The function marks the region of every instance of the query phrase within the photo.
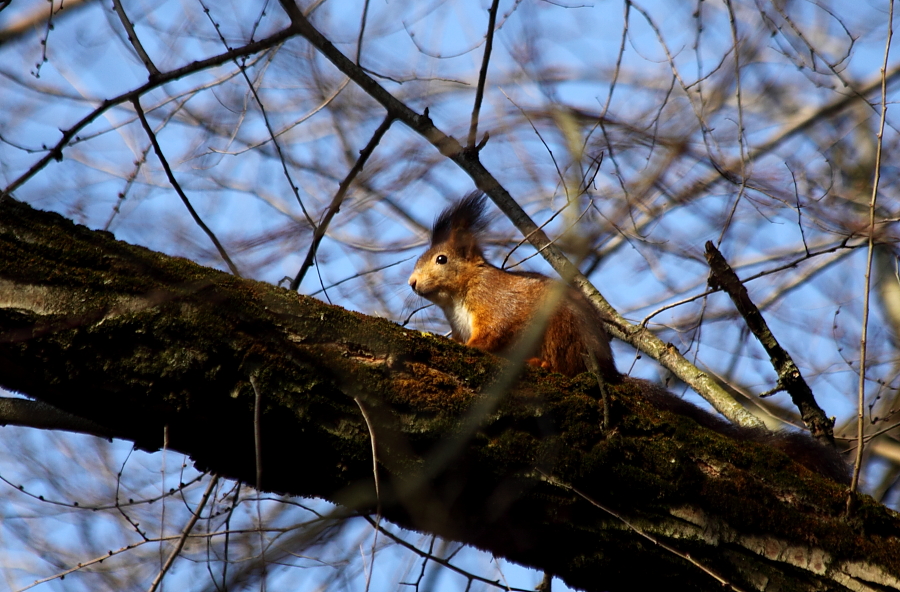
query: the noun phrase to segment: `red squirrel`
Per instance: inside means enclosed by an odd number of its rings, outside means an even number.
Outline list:
[[[849,483],[847,467],[837,451],[820,444],[806,434],[791,432],[774,432],[734,425],[703,410],[649,381],[623,376],[617,371],[602,317],[579,292],[539,273],[506,271],[487,262],[478,238],[486,228],[484,195],[476,191],[445,209],[434,222],[430,248],[418,259],[408,282],[414,292],[438,305],[449,321],[454,340],[490,353],[508,356],[528,340],[528,327],[542,314],[549,315],[542,335],[525,355],[527,363],[573,377],[587,370],[587,360],[594,358],[601,382],[612,384],[627,381],[639,387],[640,391],[659,408],[687,416],[703,426],[733,439],[758,442],[783,450],[801,464],[840,483]]]
[[[488,352],[503,355],[519,346],[533,320],[542,313],[549,314],[542,336],[527,354],[528,363],[573,377],[587,370],[585,356],[594,356],[603,381],[615,383],[622,379],[616,368],[602,318],[579,292],[539,273],[506,271],[493,265],[486,260],[478,239],[487,224],[484,217],[485,199],[481,193],[473,193],[443,211],[434,224],[431,246],[418,260],[409,281],[412,291],[440,306],[450,323],[454,340]]]

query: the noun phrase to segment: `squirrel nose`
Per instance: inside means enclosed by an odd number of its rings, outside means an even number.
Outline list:
[[[415,291],[417,282],[415,276],[411,276],[408,281],[408,283],[413,291]]]

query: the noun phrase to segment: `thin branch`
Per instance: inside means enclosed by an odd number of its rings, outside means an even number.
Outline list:
[[[108,230],[116,217],[119,213],[124,202],[127,197],[130,190],[136,181],[137,176],[141,169],[146,163],[148,155],[153,146],[152,143],[148,143],[146,147],[140,152],[138,157],[134,161],[134,168],[126,179],[126,183],[122,190],[118,193],[116,202],[103,229]],[[157,132],[165,127],[181,110],[194,95],[188,95],[180,99],[176,104],[174,108],[169,110],[159,123],[156,129]]]
[[[540,255],[540,250],[507,267],[507,263],[512,254],[527,241],[529,237],[525,236],[506,254],[500,266],[501,269],[508,269],[520,266],[533,257]],[[565,228],[560,231],[552,242],[554,243],[558,242],[570,232],[575,226],[579,224],[584,217],[594,205],[594,200],[590,199],[586,206],[578,216],[568,224]],[[545,227],[574,203],[574,200],[567,200],[566,204],[557,210],[546,220],[538,227],[542,229]]]
[[[147,69],[151,79],[159,75],[160,71],[156,67],[140,42],[135,32],[133,25],[128,18],[122,5],[121,0],[113,0],[113,7],[124,27],[127,33],[128,42],[130,42]]]
[[[476,144],[477,130],[481,106],[482,104],[487,73],[492,50],[494,31],[499,2],[499,0],[493,0],[489,12],[489,21],[486,36],[486,40],[475,100],[471,117],[470,127],[467,144],[467,149],[472,150],[476,149]]]
[[[380,485],[380,481],[378,469],[377,444],[374,428],[367,411],[359,397],[354,397],[354,400],[358,406],[368,429],[371,445],[372,454],[373,474],[376,496],[376,513],[375,530],[371,550],[371,561],[366,578],[365,592],[369,592],[372,570],[373,572],[376,553],[377,537],[382,516]]]
[[[255,486],[258,494],[262,494],[262,428],[261,424],[262,416],[262,397],[255,372],[249,375],[249,380],[254,391],[254,405],[253,424],[255,463]],[[263,525],[261,505],[262,501],[258,498],[255,505],[257,514],[258,532],[260,547],[260,562],[263,573],[265,573],[266,567],[266,545],[263,530]]]
[[[53,2],[32,3],[35,8],[23,14],[11,15],[6,20],[4,29],[0,29],[0,46],[8,44],[17,40],[22,36],[32,32],[49,18],[54,10]],[[94,0],[65,0],[64,6],[66,15],[74,15],[82,8],[86,8],[95,4]],[[11,1],[3,0],[0,4],[0,10],[10,5]]]
[[[854,246],[848,246],[849,238],[845,238],[838,245],[824,248],[818,251],[812,252],[807,251],[807,253],[784,264],[768,270],[764,270],[746,278],[743,282],[745,284],[757,279],[795,267],[804,261],[821,255],[835,252],[842,249],[854,249],[858,247]],[[678,301],[670,303],[658,308],[646,316],[640,323],[641,326],[646,326],[651,319],[665,311],[697,300],[719,291],[719,289],[709,288],[700,293],[686,297]],[[767,308],[774,301],[770,298],[762,308]],[[780,291],[772,297],[781,297],[784,292]]]
[[[317,225],[313,225],[315,229],[311,245],[297,275],[291,283],[290,289],[296,291],[299,287],[305,275],[313,263],[320,244],[334,216],[338,213],[351,184],[362,170],[365,164],[385,134],[394,122],[394,117],[389,114],[385,118],[365,147],[360,151],[360,155],[349,172],[341,182],[338,189],[321,222]]]
[[[356,56],[356,64],[360,66],[365,29],[366,29],[370,0],[365,0],[362,13],[360,26],[360,30],[357,41]]]
[[[860,341],[860,356],[858,390],[857,435],[858,444],[850,490],[855,491],[858,486],[863,458],[865,422],[864,415],[866,372],[867,336],[871,284],[870,279],[874,252],[875,210],[880,181],[884,131],[886,119],[887,103],[886,93],[887,85],[887,68],[893,31],[892,22],[894,10],[894,0],[891,0],[887,22],[887,33],[883,64],[881,70],[881,111],[877,141],[873,184],[869,207],[869,218],[867,258],[864,279],[863,314]],[[848,509],[853,498],[852,494],[848,499]]]
[[[634,532],[675,555],[687,561],[712,577],[724,587],[741,592],[740,588],[717,574],[688,555],[672,547],[662,540],[642,530],[619,513],[601,504],[572,486],[561,482],[557,480],[540,469],[536,470],[550,483],[563,489],[571,491],[592,505],[604,511],[623,523]]]
[[[327,290],[331,289],[348,281],[354,280],[369,274],[376,273],[384,270],[407,262],[417,257],[417,254],[409,257],[380,266],[356,273],[350,276],[334,282],[331,284],[307,295],[314,296]],[[291,279],[289,278],[284,278],[282,282],[286,279]]]
[[[706,242],[706,256],[710,269],[710,286],[722,288],[730,297],[744,319],[747,326],[760,342],[766,351],[778,377],[777,382],[778,387],[787,391],[800,412],[802,419],[814,437],[827,445],[834,446],[833,422],[818,405],[812,392],[789,353],[782,348],[768,326],[760,311],[751,300],[745,287],[728,263],[711,241]]]
[[[251,374],[249,380],[254,391],[254,438],[256,481],[255,486],[258,492],[262,492],[262,469],[261,430],[261,392],[258,386],[255,374]]]
[[[132,101],[143,127],[149,138],[171,184],[185,205],[197,225],[206,233],[233,274],[238,277],[242,277],[238,269],[227,253],[224,247],[212,231],[202,220],[190,202],[174,175],[162,151],[155,134],[148,122],[141,106],[139,97],[134,97]]]
[[[306,208],[300,195],[299,190],[291,175],[280,144],[269,119],[268,114],[255,86],[247,74],[245,65],[240,63],[236,57],[233,60],[234,64],[239,68],[260,110],[265,125],[282,166],[283,173],[292,192],[293,192],[298,203],[309,224],[315,228],[315,225]],[[230,49],[226,40],[220,29],[219,24],[213,19],[209,9],[201,0],[200,4],[210,21],[213,25],[223,45],[228,49]]]
[[[742,95],[739,38],[735,13],[731,0],[725,0],[728,13],[733,46],[734,60],[735,95],[738,117],[738,136],[740,152],[740,172],[741,178],[739,191],[726,220],[721,229],[717,242],[721,244],[747,188],[747,139],[745,134]]]
[[[214,475],[206,489],[196,510],[192,512],[191,518],[185,526],[174,548],[170,554],[162,568],[155,578],[148,589],[148,592],[154,592],[159,585],[181,551],[208,500],[216,485],[219,479],[218,475]]]
[[[68,129],[62,132],[62,138],[39,160],[0,192],[0,198],[10,195],[44,168],[53,160],[61,161],[63,157],[63,150],[76,137],[78,133],[111,108],[142,96],[151,90],[188,75],[220,65],[237,57],[251,55],[269,49],[298,34],[294,27],[289,27],[262,40],[203,60],[195,61],[185,66],[162,74],[139,87],[112,98],[104,100],[101,104]]]
[[[48,0],[49,9],[44,27],[44,37],[40,40],[41,50],[41,59],[36,63],[35,68],[31,73],[35,78],[40,78],[40,72],[44,63],[48,62],[48,52],[50,37],[50,33],[54,28],[53,20],[54,14],[54,0]],[[62,10],[62,3],[59,10]]]
[[[865,96],[881,88],[882,75],[861,86],[858,94],[841,95],[830,102],[809,111],[800,112],[794,120],[786,124],[762,143],[751,149],[746,160],[750,162],[756,161],[768,155],[784,143],[817,124],[823,122],[863,100]],[[635,224],[634,233],[657,221],[659,213],[677,204],[686,203],[691,197],[700,194],[709,194],[724,178],[721,173],[721,165],[676,193],[663,192],[669,199],[661,201],[654,207],[646,211],[643,219]],[[616,235],[606,244],[605,251],[610,252],[619,247],[622,242],[628,240],[626,236]],[[900,64],[895,64],[884,77],[889,85],[900,77]],[[737,165],[727,162],[723,170],[730,170]],[[614,164],[617,162],[611,150],[610,157]]]
[[[567,203],[571,201],[564,175],[550,147],[543,137],[530,117],[523,108],[518,105],[506,92],[501,89],[501,91],[510,103],[514,105],[528,122],[548,153],[553,163],[560,181],[560,183],[566,194],[566,199]]]
[[[305,122],[317,114],[323,109],[331,104],[350,82],[350,78],[345,78],[337,88],[332,93],[313,108],[292,122],[283,126],[280,130],[274,133],[274,137],[280,137],[297,126]],[[208,148],[210,153],[228,155],[233,156],[242,154],[262,146],[270,142],[272,138],[250,143],[245,141],[243,148],[236,150],[225,150],[212,147]],[[234,134],[229,140],[229,144],[234,140]]]
[[[70,574],[83,570],[93,565],[97,565],[110,558],[133,550],[148,544],[169,541],[175,541],[184,536],[180,534],[160,537],[150,538],[121,547],[116,550],[110,550],[105,554],[79,563],[75,566],[52,575],[35,581],[30,584],[16,590],[15,592],[23,592],[44,583],[55,580],[61,580]],[[215,537],[226,537],[230,534],[246,534],[247,530],[236,529],[230,530],[188,535],[189,539],[203,539],[207,541]],[[282,534],[294,530],[296,526],[284,528],[269,528],[266,530],[273,533]]]
[[[422,551],[419,548],[394,534],[383,527],[377,525],[375,521],[369,516],[363,516],[374,528],[378,528],[381,533],[398,544],[426,559],[438,564],[467,578],[510,592],[534,592],[533,590],[523,589],[512,587],[507,587],[497,580],[491,580],[467,571],[452,564],[447,560],[441,558],[428,552]]]

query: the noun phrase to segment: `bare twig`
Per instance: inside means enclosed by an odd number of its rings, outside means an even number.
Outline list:
[[[492,50],[494,31],[495,26],[499,0],[493,0],[489,12],[489,20],[486,35],[486,39],[482,62],[471,119],[467,145],[467,149],[472,150],[476,150],[476,145],[477,131],[480,111],[483,99],[487,73]]]
[[[50,36],[50,32],[55,29],[53,21],[54,17],[54,0],[48,0],[49,8],[44,29],[44,35],[40,42],[41,46],[41,57],[39,62],[35,64],[35,69],[30,73],[36,78],[40,78],[40,72],[44,63],[48,62],[48,51]],[[63,9],[62,3],[61,1],[59,10]]]
[[[528,237],[524,236],[521,240],[518,241],[514,247],[507,252],[500,266],[501,269],[513,268],[521,265],[530,259],[540,254],[539,251],[525,257],[513,265],[507,266],[509,259],[518,248],[528,241]],[[579,223],[588,212],[593,205],[593,200],[591,200],[578,216],[574,220],[569,223],[567,227],[560,232],[554,242],[557,242]],[[548,219],[541,223],[539,227],[541,230],[545,227],[574,203],[572,200],[567,200],[566,204],[554,212]]]
[[[784,143],[812,127],[845,110],[850,108],[881,87],[881,76],[862,85],[858,94],[842,95],[823,105],[798,113],[794,119],[786,123],[767,139],[750,150],[746,159],[749,162],[757,161],[769,154]],[[737,163],[730,162],[711,171],[704,176],[695,180],[676,193],[663,192],[669,199],[659,201],[654,207],[647,210],[641,220],[634,222],[635,232],[655,222],[660,214],[675,204],[683,204],[693,196],[700,194],[707,194],[726,178],[721,175],[722,170],[731,170],[737,167]],[[609,252],[619,247],[622,242],[628,240],[627,236],[620,234],[615,236],[606,244],[605,251]],[[900,64],[896,64],[884,76],[888,84],[895,82],[900,76]],[[614,153],[610,150],[610,159],[616,164]],[[623,185],[623,191],[628,194]]]
[[[255,486],[259,496],[262,492],[262,477],[263,473],[262,464],[262,428],[261,424],[262,416],[262,397],[255,373],[250,373],[249,380],[254,391],[254,445],[256,481]],[[262,501],[258,498],[255,505],[257,514],[258,532],[260,548],[260,563],[263,573],[265,573],[266,565],[266,545],[263,530],[263,525],[261,505]]]
[[[510,592],[534,592],[530,590],[511,587],[507,587],[497,580],[491,580],[467,571],[454,565],[447,560],[420,549],[392,533],[383,527],[377,525],[375,521],[369,516],[363,516],[372,526],[379,529],[381,533],[398,544],[426,559],[473,580]]]
[[[231,271],[236,276],[241,277],[240,272],[227,253],[224,247],[212,231],[202,220],[190,202],[174,175],[151,127],[140,105],[140,99],[136,96],[131,100],[138,115],[142,125],[149,138],[171,184],[185,205],[195,222],[208,236]]]
[[[148,592],[154,592],[155,591],[181,551],[194,526],[200,517],[202,511],[205,506],[219,479],[218,475],[214,475],[210,481],[205,491],[197,508],[193,511],[190,519],[184,528],[173,549],[162,568],[153,581],[148,589]]]
[[[341,83],[328,97],[324,98],[321,102],[304,114],[290,123],[285,125],[279,130],[274,133],[275,138],[280,137],[297,126],[305,122],[317,114],[323,109],[331,104],[350,82],[349,78],[345,78]],[[221,154],[233,156],[242,154],[271,142],[271,135],[270,138],[261,140],[254,142],[245,142],[242,148],[235,150],[225,150],[212,147],[208,148],[209,152],[217,154]],[[246,63],[242,65],[246,68]]]
[[[257,383],[256,375],[251,373],[249,380],[254,391],[254,448],[255,456],[256,478],[255,486],[258,492],[262,492],[262,463],[261,440],[262,436],[261,431],[261,421],[262,409],[261,392]]]
[[[141,169],[146,163],[148,154],[153,147],[152,141],[140,152],[139,157],[134,160],[134,168],[128,176],[124,187],[117,195],[118,198],[103,229],[108,230],[116,217],[119,213],[124,202],[131,188],[134,184]],[[157,132],[167,125],[181,110],[191,97],[191,95],[182,98],[176,103],[175,107],[169,110],[159,123],[156,129]]]
[[[214,67],[240,56],[250,55],[264,51],[281,43],[298,33],[293,27],[289,27],[258,42],[252,43],[203,60],[193,62],[180,68],[165,73],[137,88],[112,98],[104,100],[101,104],[71,127],[62,132],[62,138],[39,160],[0,192],[0,198],[9,195],[47,166],[51,160],[61,161],[63,157],[63,150],[75,138],[78,133],[107,111],[113,107],[133,100],[160,86],[188,75]]]
[[[372,453],[373,475],[376,497],[376,516],[373,540],[371,550],[371,561],[366,578],[365,592],[369,591],[376,553],[376,547],[382,512],[381,504],[380,483],[378,468],[377,443],[373,425],[367,412],[365,407],[359,397],[354,397],[354,400],[358,406],[368,429],[370,438]]]
[[[730,226],[739,204],[747,188],[747,169],[748,161],[746,157],[747,139],[745,134],[742,95],[739,38],[735,13],[731,0],[725,0],[728,13],[733,46],[735,87],[735,95],[738,117],[738,136],[740,151],[739,157],[740,161],[740,188],[726,220],[722,226],[717,242],[720,245]]]
[[[272,126],[267,112],[254,84],[250,79],[245,66],[236,57],[232,60],[240,70],[258,106],[267,130],[282,166],[282,170],[290,188],[310,226],[315,227],[314,222],[308,212],[292,177],[276,134]],[[216,31],[221,42],[227,49],[231,49],[220,29],[218,22],[213,19],[209,9],[201,0],[200,4]]]
[[[818,251],[812,252],[807,251],[807,253],[786,263],[771,269],[764,270],[745,279],[742,283],[746,284],[754,280],[795,267],[804,261],[811,259],[820,255],[831,253],[843,249],[853,250],[857,246],[848,246],[849,239],[844,239],[838,245],[824,248]],[[660,307],[649,314],[641,321],[640,325],[645,326],[654,317],[665,311],[691,302],[705,297],[718,291],[718,289],[709,288],[700,293]],[[771,305],[776,298],[783,296],[784,292],[780,292],[765,302],[766,306]]]
[[[571,201],[568,192],[568,188],[565,181],[565,177],[554,155],[552,150],[543,137],[525,110],[521,107],[506,93],[501,88],[501,91],[508,100],[518,109],[528,122],[548,153],[553,163],[562,186],[566,194],[566,198],[567,202]]]
[[[0,31],[0,46],[16,41],[22,36],[31,32],[48,19],[48,14],[56,10],[52,2],[33,3],[34,8],[18,14],[10,15],[5,19],[4,26]],[[75,14],[82,8],[87,8],[96,3],[92,0],[66,0],[64,5],[66,14],[71,15]],[[11,0],[3,0],[0,4],[0,11],[11,4]]]
[[[308,270],[313,264],[319,246],[333,218],[340,209],[350,185],[362,170],[366,162],[394,121],[393,116],[389,114],[385,118],[365,147],[360,152],[359,157],[341,183],[329,207],[320,223],[314,226],[314,235],[305,259],[297,275],[291,283],[290,289],[296,291],[299,287]]]
[[[365,32],[368,18],[370,0],[365,0],[362,13],[360,26],[360,30],[357,41],[356,54],[356,64],[361,65],[360,63]]]
[[[384,270],[404,263],[412,259],[418,257],[414,255],[406,258],[364,271],[356,273],[350,276],[334,282],[329,285],[309,294],[310,296],[314,296],[328,289],[330,289],[349,281],[365,276],[369,274],[376,273]]]
[[[148,54],[145,50],[135,32],[133,25],[128,18],[122,5],[121,0],[113,0],[113,7],[126,31],[128,40],[130,42],[148,71],[151,78],[158,76],[160,72],[152,61]]]
[[[609,514],[627,526],[631,530],[671,553],[687,561],[712,577],[721,584],[723,588],[728,588],[737,592],[742,592],[740,588],[717,574],[709,568],[703,565],[689,555],[676,549],[662,540],[642,530],[626,518],[614,510],[598,502],[572,486],[561,482],[541,470],[537,469],[548,482],[561,488],[571,491],[592,505]]]
[[[864,445],[865,419],[864,415],[865,399],[867,336],[870,294],[871,289],[870,278],[874,253],[875,210],[880,179],[884,129],[886,120],[887,102],[886,94],[887,88],[887,68],[893,31],[892,24],[894,9],[894,0],[891,0],[887,22],[887,32],[883,64],[881,70],[881,110],[877,141],[873,184],[869,207],[868,244],[866,266],[864,280],[863,315],[861,326],[857,421],[857,434],[858,446],[850,489],[851,494],[848,498],[848,510],[853,500],[852,493],[858,486],[863,457]]]

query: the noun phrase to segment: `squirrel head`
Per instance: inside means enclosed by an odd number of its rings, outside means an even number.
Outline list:
[[[484,215],[485,197],[479,192],[474,192],[444,210],[435,221],[432,231],[431,247],[419,258],[409,279],[409,284],[415,293],[443,307],[450,306],[463,298],[471,282],[485,265],[483,252],[478,242],[479,235],[487,227]]]

